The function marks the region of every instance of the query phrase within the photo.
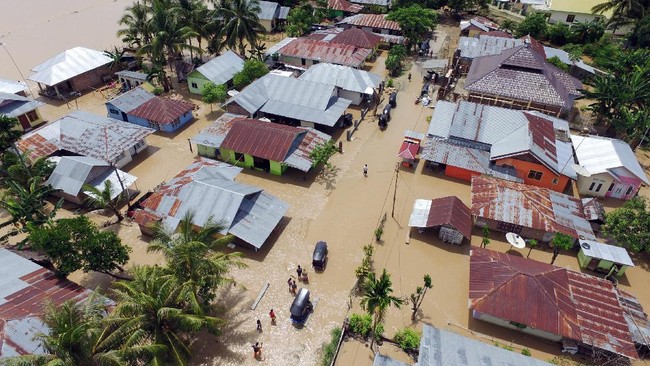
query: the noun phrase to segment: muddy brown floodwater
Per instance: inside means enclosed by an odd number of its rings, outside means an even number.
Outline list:
[[[221,338],[202,335],[194,345],[196,365],[318,365],[322,343],[328,342],[330,330],[352,312],[361,312],[358,298],[350,295],[355,281],[354,272],[362,257],[362,246],[373,241],[373,233],[382,217],[387,215],[382,243],[375,244],[374,268],[379,271],[386,267],[391,275],[396,296],[407,296],[419,285],[424,274],[432,275],[434,286],[426,296],[416,328],[425,322],[491,343],[511,344],[516,349],[529,348],[534,357],[546,360],[559,354],[559,346],[473,320],[467,308],[468,289],[469,245],[459,247],[441,244],[434,233],[413,231],[407,245],[408,219],[414,199],[454,195],[470,205],[470,185],[423,170],[423,161],[414,169],[399,167],[396,155],[406,128],[426,133],[431,109],[413,103],[421,88],[420,71],[415,64],[411,70],[413,81],[409,82],[403,77],[396,80],[398,104],[387,130],[381,133],[373,119],[363,120],[349,143],[342,132],[334,136],[343,142],[344,153],[332,157],[333,168],[323,175],[292,172],[282,177],[244,170],[236,180],[259,186],[291,204],[286,217],[260,252],[245,251],[248,268],[232,271],[238,285],[223,289],[219,304],[227,323]],[[0,77],[14,79],[29,75],[29,69],[63,50],[79,45],[99,49],[107,49],[120,42],[116,38],[117,20],[131,0],[68,0],[64,2],[44,0],[2,0],[0,4],[0,41],[7,44],[6,50],[0,49]],[[154,134],[148,140],[150,149],[123,169],[138,177],[137,188],[144,192],[171,178],[194,160],[195,155],[189,151],[188,139],[217,118],[220,112],[213,112],[195,96],[188,96],[186,87],[176,85],[176,92],[198,104],[197,119],[184,129],[172,135]],[[294,328],[289,319],[289,307],[293,299],[285,283],[300,263],[309,272],[310,284],[299,284],[311,290],[316,309],[303,329]],[[52,121],[78,108],[104,115],[104,102],[115,93],[110,90],[87,92],[75,102],[58,103],[48,99],[42,111],[46,119]],[[145,252],[149,238],[141,236],[137,225],[127,220],[123,224],[111,226],[133,250],[129,266],[162,263],[161,257]],[[650,309],[650,294],[643,292],[648,284],[647,258],[637,257],[637,267],[628,269],[621,285],[636,295]],[[372,353],[361,342],[344,342],[337,365],[372,365]],[[325,272],[315,274],[309,264],[314,244],[321,239],[329,242],[330,258]],[[400,310],[389,309],[386,320],[386,335],[411,324],[409,306]],[[94,274],[74,273],[70,278],[90,288],[110,286],[110,277]],[[502,235],[494,233],[490,249],[505,251],[509,248]],[[451,47],[457,43],[459,27],[439,26],[438,31],[449,34]],[[560,255],[557,264],[578,270],[575,255]],[[263,358],[258,361],[253,359],[251,343],[263,341]],[[379,350],[405,362],[407,356],[384,344]],[[534,250],[530,258],[550,262],[551,251]],[[384,75],[384,54],[372,66],[372,72]],[[251,306],[260,291],[268,283],[269,287],[254,311]],[[94,213],[90,215],[98,224],[109,220],[110,216]],[[68,218],[75,213],[75,208],[66,206],[59,216]],[[272,307],[278,318],[277,325],[271,325],[268,313]],[[471,243],[479,246],[482,233],[475,231]],[[362,175],[363,164],[369,164],[368,178]],[[263,332],[257,332],[255,322],[261,319]],[[357,120],[361,114],[358,109],[351,111]],[[18,68],[14,67],[9,55],[17,62]],[[33,93],[38,89],[30,83]]]

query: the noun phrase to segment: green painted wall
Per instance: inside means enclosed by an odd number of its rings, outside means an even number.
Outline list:
[[[271,174],[281,176],[286,170],[286,165],[276,161],[270,161],[270,172]]]
[[[577,259],[578,257],[579,266],[584,269],[586,269],[591,259],[591,258],[584,254],[583,250],[581,249],[578,254]]]
[[[254,167],[254,161],[253,156],[246,154],[244,154],[244,165],[242,166],[249,167]]]
[[[198,144],[197,147],[197,151],[200,156],[202,156],[212,158],[217,158],[216,150],[218,150],[216,148],[208,146]]]
[[[581,268],[586,269],[590,262],[592,258],[584,254],[583,250],[581,249],[578,254],[578,258],[579,264]],[[605,272],[609,272],[614,264],[613,262],[605,260],[599,260],[597,267],[605,271]],[[621,277],[625,272],[628,266],[620,265],[620,269],[618,273],[617,272],[617,277]]]
[[[198,71],[194,70],[194,71],[190,73],[187,77],[188,86],[190,93],[202,95],[202,88],[204,84],[210,82],[209,80]],[[197,87],[193,87],[193,83],[196,84]]]

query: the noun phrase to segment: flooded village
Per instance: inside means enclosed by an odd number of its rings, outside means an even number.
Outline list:
[[[0,115],[4,125],[0,130],[2,149],[0,229],[0,365],[38,364],[57,359],[71,365],[115,364],[246,365],[645,365],[650,342],[647,239],[648,154],[646,139],[648,120],[641,115],[650,93],[625,103],[626,130],[619,129],[615,102],[599,110],[608,77],[622,88],[634,72],[648,84],[647,45],[626,34],[637,34],[633,22],[619,29],[604,25],[617,8],[591,13],[598,0],[579,6],[566,1],[477,2],[457,9],[450,3],[432,10],[434,2],[365,0],[212,2],[160,0],[70,0],[63,2],[3,0],[0,6]],[[193,5],[220,26],[202,35],[189,29],[155,53],[156,36],[123,31],[140,10],[146,19],[180,22]],[[577,39],[581,24],[604,24],[596,40],[573,40],[585,49],[616,47],[619,69],[591,54],[577,55],[553,36],[560,24]],[[246,18],[233,3],[253,9],[255,36],[230,39],[229,22]],[[543,14],[544,33],[535,35],[535,14]],[[70,312],[77,323],[54,322]]]

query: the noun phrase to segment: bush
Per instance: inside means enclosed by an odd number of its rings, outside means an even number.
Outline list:
[[[394,80],[392,78],[388,78],[386,83],[386,87],[388,87],[389,88],[394,86]]]
[[[531,353],[529,349],[525,348],[523,348],[521,352],[521,354],[529,357],[531,356]]]
[[[241,90],[241,89],[249,84],[256,79],[261,77],[265,75],[269,72],[268,67],[261,61],[254,59],[250,59],[245,62],[242,71],[236,73],[233,77],[233,83],[236,88]]]
[[[364,315],[354,313],[350,316],[349,323],[349,329],[353,334],[358,335],[365,338],[369,335],[372,328],[372,320],[371,316],[367,314],[362,314]]]
[[[419,349],[420,339],[420,334],[413,329],[409,328],[404,328],[396,333],[394,337],[394,341],[398,344],[400,348],[406,351],[411,350],[415,350]]]
[[[341,327],[335,327],[331,332],[331,338],[330,342],[324,345],[321,363],[322,366],[329,366],[331,363],[334,357],[342,331]]]
[[[550,41],[554,44],[558,46],[562,46],[570,42],[572,34],[570,28],[566,24],[562,23],[556,23],[549,27],[548,28],[548,37]]]
[[[559,69],[565,72],[568,72],[569,70],[569,66],[560,60],[560,58],[556,56],[550,57],[552,58],[547,59],[548,62],[555,66]]]
[[[385,331],[384,326],[382,323],[378,323],[377,326],[375,334],[375,341],[379,341],[383,335]]]

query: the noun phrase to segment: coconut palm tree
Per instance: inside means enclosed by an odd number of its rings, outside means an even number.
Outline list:
[[[28,164],[25,155],[26,154],[18,153],[14,149],[10,149],[3,154],[1,158],[0,171],[0,182],[6,186],[7,182],[12,181],[16,182],[23,186],[27,185],[30,178],[37,176],[41,177],[43,181],[50,176],[54,168],[54,163],[43,157],[37,159],[30,164]]]
[[[504,19],[500,24],[500,25],[499,29],[503,31],[511,34],[517,29],[518,23],[512,20],[508,19]]]
[[[208,37],[207,31],[207,25],[210,20],[210,11],[203,1],[199,0],[178,0],[175,10],[179,19],[180,23],[184,26],[189,28],[196,33],[195,37],[198,43],[199,57],[201,56],[202,52],[201,43],[202,39]],[[194,59],[192,47],[190,50],[190,57]],[[188,38],[188,42],[191,46],[191,38]]]
[[[601,21],[594,21],[586,22],[587,21],[574,24],[570,28],[574,38],[579,44],[583,44],[592,43],[597,41],[601,38],[604,33],[605,29],[605,24]]]
[[[185,366],[189,364],[191,353],[188,345],[192,334],[204,329],[216,334],[223,323],[221,319],[203,314],[198,304],[189,304],[186,297],[185,289],[174,278],[168,277],[162,267],[143,266],[133,268],[134,281],[116,281],[114,291],[118,304],[106,321],[107,327],[99,338],[98,347],[110,349],[129,349],[138,345],[146,345],[153,346],[148,349],[156,352],[133,352],[122,356],[128,360],[146,358],[146,365],[170,365]]]
[[[260,23],[258,15],[260,11],[260,5],[259,0],[230,0],[222,2],[221,6],[217,9],[216,16],[224,20],[224,25],[220,34],[225,37],[225,44],[232,49],[238,48],[240,55],[245,56],[246,44],[251,45],[255,45],[260,33],[264,32],[264,28]]]
[[[150,26],[151,16],[150,7],[144,2],[136,1],[134,4],[126,8],[125,12],[118,22],[123,28],[118,30],[117,35],[122,38],[122,41],[133,46],[139,47],[150,42],[152,34],[152,31]]]
[[[390,276],[383,268],[381,276],[377,279],[374,272],[370,272],[366,278],[362,286],[364,293],[361,302],[361,307],[373,316],[372,335],[370,348],[372,349],[375,341],[377,325],[383,321],[386,312],[389,307],[394,306],[399,309],[405,300],[391,295],[393,291]]]
[[[85,203],[88,207],[96,209],[107,209],[113,212],[117,218],[118,223],[124,220],[124,215],[120,212],[119,205],[124,199],[123,192],[118,195],[117,197],[113,198],[115,192],[121,189],[123,187],[114,187],[113,183],[109,180],[105,180],[102,189],[87,184],[83,185],[83,190],[87,195]]]
[[[168,264],[168,271],[176,279],[190,289],[197,302],[202,302],[206,305],[215,298],[215,291],[221,284],[233,282],[227,275],[230,269],[234,267],[242,268],[246,265],[241,261],[242,253],[236,252],[226,254],[218,250],[233,241],[234,237],[230,235],[221,236],[224,226],[211,220],[198,229],[194,224],[194,213],[188,212],[181,221],[176,233],[169,233],[160,223],[154,227],[155,239],[148,247],[147,251],[162,253]]]
[[[28,223],[41,224],[46,222],[55,216],[56,212],[63,203],[60,199],[51,211],[47,212],[46,207],[45,199],[55,191],[51,186],[42,184],[43,178],[36,176],[29,179],[26,186],[14,181],[9,181],[7,185],[8,189],[0,203],[0,207],[9,213],[11,217],[9,221],[0,224],[0,228],[12,224],[16,225],[20,223],[21,229],[10,234],[16,234],[25,228]]]
[[[592,9],[592,13],[597,14],[602,14],[608,11],[612,11],[612,15],[608,20],[607,25],[617,27],[624,25],[630,24],[637,20],[641,19],[650,12],[650,0],[609,0],[595,5]]]

